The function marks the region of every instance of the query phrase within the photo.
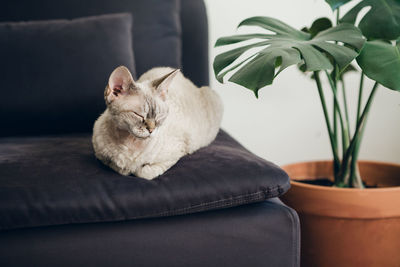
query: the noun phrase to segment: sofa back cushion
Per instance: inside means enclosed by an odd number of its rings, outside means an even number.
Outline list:
[[[64,0],[60,1],[48,0],[3,0],[0,6],[0,21],[44,20],[51,19],[71,19],[80,17],[125,12],[133,14],[133,25],[132,32],[136,69],[137,73],[132,74],[137,77],[149,69],[156,66],[168,66],[177,68],[181,68],[181,34],[180,11],[180,0],[73,0]],[[196,35],[196,31],[191,34]]]
[[[71,20],[60,20],[0,23],[0,78],[1,84],[0,91],[2,100],[0,106],[0,117],[1,127],[0,136],[50,134],[91,131],[94,121],[105,108],[103,96],[103,91],[108,81],[108,77],[114,68],[120,65],[125,65],[133,71],[134,63],[131,38],[132,18],[130,14],[126,13],[82,18]]]

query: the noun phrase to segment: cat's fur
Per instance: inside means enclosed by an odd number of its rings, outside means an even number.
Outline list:
[[[219,130],[223,112],[222,103],[217,93],[208,87],[197,87],[177,70],[165,67],[154,68],[142,75],[138,81],[134,81],[128,69],[122,66],[114,70],[110,77],[105,92],[105,97],[107,108],[94,124],[92,141],[96,157],[116,171],[124,175],[132,174],[147,179],[152,179],[163,173],[177,162],[181,157],[209,144],[213,141]]]

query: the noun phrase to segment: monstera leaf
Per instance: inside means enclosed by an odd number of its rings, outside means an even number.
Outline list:
[[[272,83],[275,77],[283,70],[289,66],[301,63],[307,71],[315,71],[332,69],[331,58],[338,66],[341,71],[357,56],[365,41],[361,33],[357,28],[350,24],[343,24],[320,32],[313,37],[308,33],[300,31],[278,20],[268,17],[252,17],[241,22],[238,26],[259,26],[276,34],[251,34],[223,37],[218,39],[215,46],[219,46],[237,43],[253,39],[258,41],[253,43],[227,51],[216,56],[213,64],[215,75],[218,81],[223,82],[223,78],[227,73],[234,72],[229,81],[239,84],[253,91],[257,97],[259,89]],[[246,52],[248,52],[246,57],[237,63],[236,60]],[[276,66],[280,69],[275,73]],[[345,45],[334,43],[336,42],[344,43]],[[255,52],[253,48],[259,48]]]
[[[360,11],[366,7],[370,7],[370,9],[361,20],[358,26],[366,37],[369,39],[381,39],[394,40],[400,36],[400,0],[363,0],[346,13],[340,21],[342,22],[354,24]],[[331,1],[325,0],[328,2],[345,2],[343,1]]]
[[[334,10],[347,3],[351,1],[352,0],[324,0],[331,6],[332,10]]]
[[[368,41],[365,45],[357,59],[359,65],[367,76],[388,88],[393,90],[400,91],[400,44],[398,41],[396,45],[380,41]]]
[[[312,24],[310,28],[308,28],[306,27],[301,30],[303,31],[311,34],[311,37],[313,37],[317,35],[320,32],[324,30],[326,30],[332,27],[332,23],[328,18],[324,17],[323,17],[315,20]]]

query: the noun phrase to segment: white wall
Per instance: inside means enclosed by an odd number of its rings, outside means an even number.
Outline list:
[[[225,112],[222,127],[254,153],[278,164],[283,164],[306,160],[327,159],[331,158],[329,142],[322,111],[316,87],[313,81],[301,74],[295,67],[291,67],[280,74],[272,85],[261,90],[258,99],[248,90],[232,83],[221,84],[216,81],[212,71],[213,58],[221,51],[212,47],[218,37],[235,34],[237,32],[251,32],[255,28],[236,31],[236,27],[240,21],[248,17],[261,15],[275,17],[299,29],[312,23],[315,18],[324,16],[333,17],[330,7],[322,0],[281,0],[277,1],[255,0],[205,0],[208,12],[210,32],[210,69],[211,85],[222,97],[225,107]],[[371,110],[359,158],[400,163],[400,92],[396,92],[380,87]],[[349,102],[354,104],[350,109],[354,111],[357,96],[359,75],[353,74],[348,76],[346,81]],[[371,89],[373,82],[367,81],[367,87]]]

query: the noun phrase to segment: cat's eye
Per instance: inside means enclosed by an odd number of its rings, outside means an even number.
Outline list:
[[[131,112],[137,116],[137,117],[141,118],[142,121],[144,121],[144,117],[136,112],[134,111]]]

